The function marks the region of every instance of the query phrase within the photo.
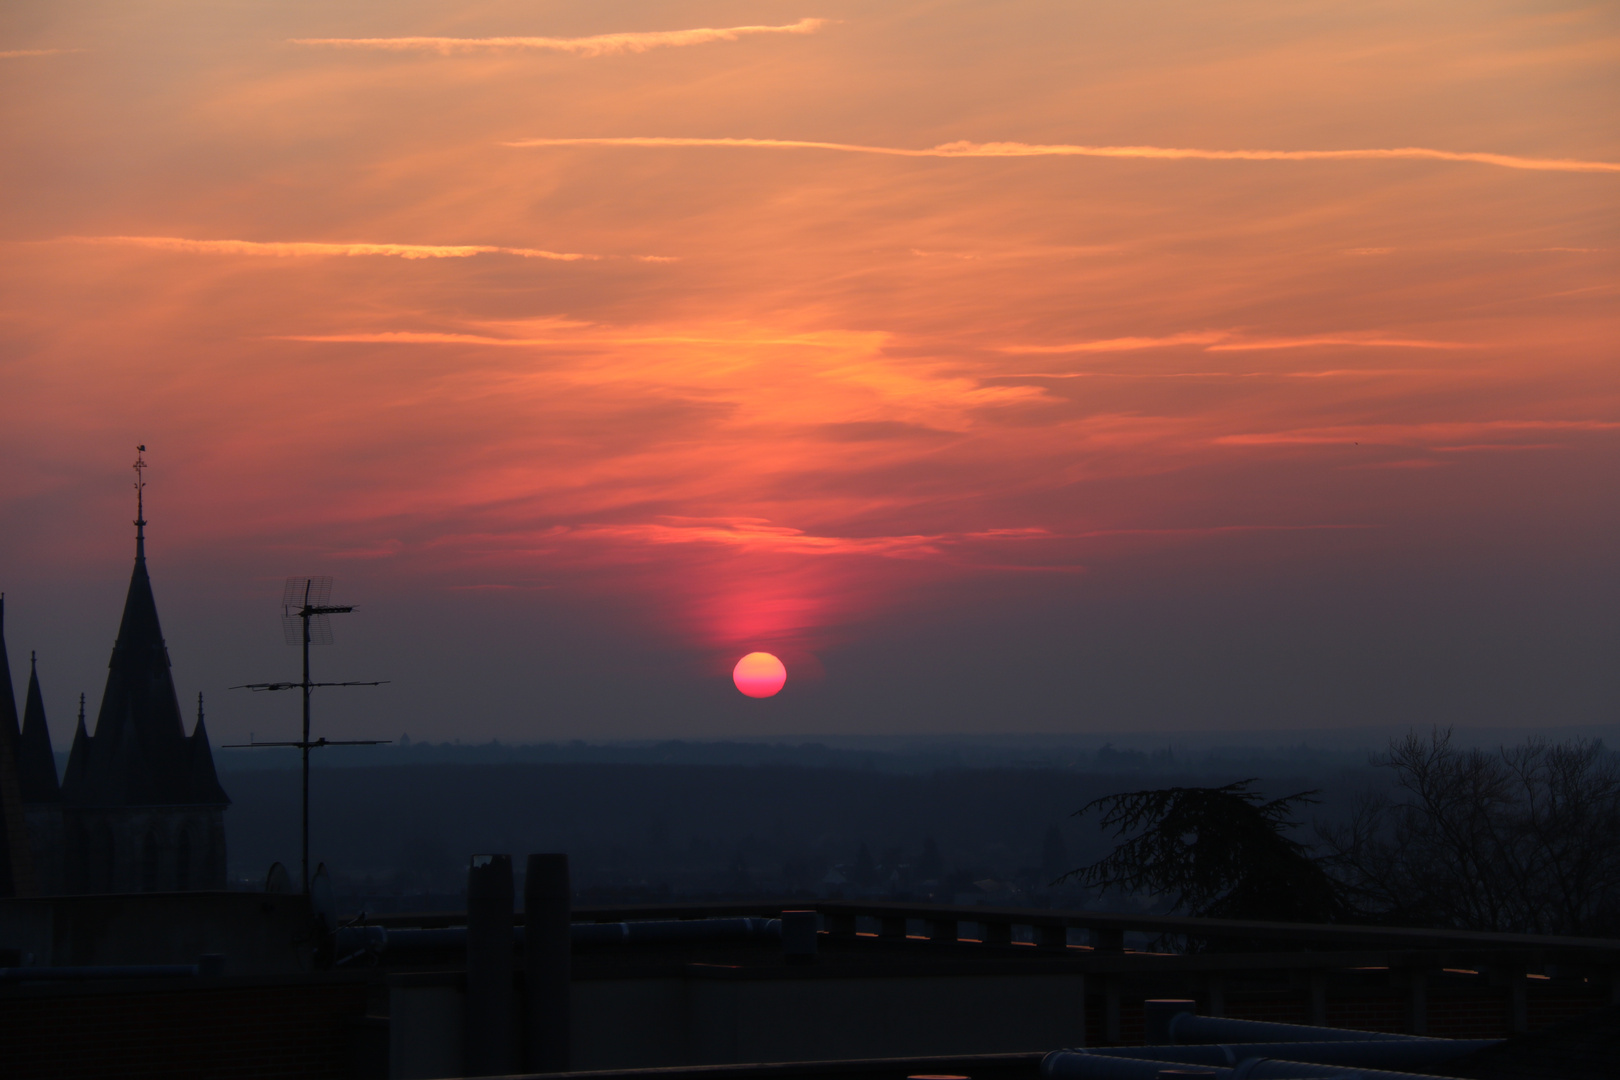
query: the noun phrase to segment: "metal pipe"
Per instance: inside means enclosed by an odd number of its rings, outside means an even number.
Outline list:
[[[1191,999],[1149,998],[1143,1001],[1145,1042],[1149,1044],[1164,1045],[1173,1043],[1169,1028],[1171,1022],[1180,1014],[1197,1014],[1197,1003]]]
[[[1370,1069],[1346,1068],[1293,1061],[1263,1058],[1251,1058],[1229,1072],[1230,1080],[1305,1080],[1309,1078],[1342,1078],[1346,1080],[1437,1080],[1433,1074],[1428,1074]]]
[[[1459,1040],[1447,1039],[1389,1039],[1372,1041],[1360,1040],[1333,1042],[1235,1043],[1172,1046],[1106,1047],[1093,1049],[1088,1052],[1100,1055],[1210,1066],[1233,1067],[1246,1060],[1257,1057],[1351,1067],[1412,1069],[1452,1061],[1497,1044],[1502,1040],[1488,1039]]]
[[[1187,1063],[1166,1059],[1124,1058],[1097,1050],[1064,1050],[1045,1055],[1039,1069],[1043,1080],[1156,1080],[1163,1073],[1174,1074],[1187,1068]],[[1343,1067],[1316,1063],[1255,1057],[1242,1061],[1236,1067],[1198,1066],[1221,1080],[1306,1080],[1310,1078],[1342,1078],[1346,1080],[1436,1080],[1431,1074]]]
[[[1199,1016],[1191,1012],[1181,1012],[1170,1018],[1166,1026],[1167,1042],[1180,1045],[1231,1042],[1380,1041],[1399,1040],[1419,1040],[1419,1036],[1336,1028]]]

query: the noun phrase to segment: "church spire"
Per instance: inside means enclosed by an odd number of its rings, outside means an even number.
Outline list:
[[[80,756],[77,745],[61,789],[65,803],[100,806],[186,805],[192,770],[182,718],[156,606],[144,551],[144,456],[134,466],[137,473],[137,550],[132,575],[109,666],[107,681],[93,734],[85,742]],[[82,757],[82,768],[74,768],[74,756]]]

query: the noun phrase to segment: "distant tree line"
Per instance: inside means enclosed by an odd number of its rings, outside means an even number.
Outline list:
[[[1119,842],[1110,855],[1061,877],[1098,889],[1143,896],[1189,916],[1313,922],[1346,921],[1490,931],[1620,937],[1620,760],[1595,740],[1553,743],[1537,739],[1493,751],[1458,748],[1449,731],[1436,729],[1426,738],[1412,732],[1372,759],[1391,776],[1389,791],[1360,799],[1347,823],[1318,827],[1315,847],[1295,839],[1295,809],[1315,802],[1315,790],[1267,800],[1246,780],[1220,787],[1177,787],[1121,793],[1093,800],[1076,814],[1096,813]]]

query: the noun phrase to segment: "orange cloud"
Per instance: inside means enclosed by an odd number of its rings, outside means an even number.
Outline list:
[[[293,44],[342,48],[393,51],[430,51],[445,55],[463,53],[520,50],[537,50],[569,53],[584,57],[638,53],[658,48],[691,46],[721,41],[737,41],[744,37],[768,34],[811,34],[834,20],[806,17],[791,25],[749,25],[725,28],[704,28],[670,31],[625,32],[570,38],[504,36],[476,38],[429,37],[361,38],[290,38]]]
[[[1375,334],[1328,334],[1293,337],[1244,337],[1233,331],[1205,331],[1181,333],[1159,337],[1123,337],[1064,343],[1035,345],[1021,344],[998,346],[996,351],[1012,354],[1053,354],[1125,352],[1195,345],[1207,352],[1243,351],[1261,351],[1329,346],[1350,346],[1375,348],[1456,349],[1470,347],[1465,343],[1436,340],[1388,337]]]
[[[1187,345],[1208,345],[1221,340],[1227,335],[1223,332],[1190,332],[1158,337],[1120,337],[1058,344],[997,346],[997,351],[1014,354],[1059,354],[1083,352],[1113,352],[1163,348]]]
[[[1337,369],[1294,371],[1184,371],[1174,372],[1128,371],[1032,372],[1005,373],[992,376],[998,378],[1063,379],[1112,379],[1135,380],[1170,379],[1304,379],[1361,378],[1415,374],[1414,369],[1368,369]]]
[[[956,141],[925,149],[915,149],[815,141],[746,138],[635,137],[578,137],[570,138],[530,138],[502,143],[511,147],[587,145],[638,147],[725,147],[809,149],[918,158],[967,158],[1086,157],[1173,160],[1253,161],[1412,160],[1478,163],[1523,170],[1578,172],[1620,172],[1620,162],[1533,158],[1482,152],[1459,152],[1419,147],[1335,150],[1220,150],[1147,146],[1094,146],[1059,144],[1049,145],[1003,142],[980,143]]]
[[[1355,335],[1337,335],[1330,334],[1290,338],[1226,340],[1208,346],[1206,352],[1235,351],[1257,351],[1328,346],[1352,346],[1373,348],[1458,349],[1471,347],[1465,343],[1434,340]]]
[[[237,240],[204,240],[174,237],[148,236],[67,236],[58,239],[65,242],[142,247],[177,252],[278,257],[380,256],[414,259],[466,258],[487,253],[561,261],[599,260],[605,256],[590,254],[556,252],[538,249],[480,245],[433,245],[357,242],[261,242]]]
[[[1357,443],[1406,446],[1428,445],[1438,450],[1475,451],[1487,449],[1547,449],[1549,443],[1521,444],[1509,440],[1527,433],[1542,434],[1551,432],[1596,433],[1620,431],[1620,422],[1582,419],[1536,420],[1505,419],[1484,421],[1442,421],[1412,424],[1376,424],[1255,433],[1222,435],[1212,440],[1215,444],[1238,446],[1318,445]],[[1495,442],[1481,441],[1492,435],[1501,437]],[[1481,440],[1453,446],[1459,440]]]

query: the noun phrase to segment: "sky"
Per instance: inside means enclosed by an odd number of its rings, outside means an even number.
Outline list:
[[[315,649],[316,679],[390,679],[386,687],[321,692],[318,735],[517,741],[852,733],[1320,729],[1397,724],[1565,725],[1613,721],[1620,696],[1620,318],[1620,8],[1527,0],[820,2],[10,2],[0,13],[0,578],[14,679],[36,649],[55,739],[65,746],[80,691],[95,713],[131,560],[135,445],[146,445],[149,561],[182,700],[203,691],[214,742],[290,736],[298,702],[229,687],[297,675],[278,623],[285,576],[333,575],[336,644]],[[731,686],[731,665],[753,650],[784,660],[786,688],[756,701]]]

